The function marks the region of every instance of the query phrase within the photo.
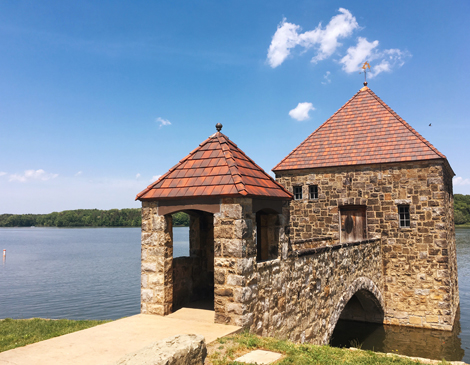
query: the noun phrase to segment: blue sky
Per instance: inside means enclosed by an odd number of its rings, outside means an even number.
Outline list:
[[[467,105],[470,98],[468,63],[470,56],[470,3],[465,1],[375,1],[349,2],[327,1],[241,1],[77,1],[1,1],[0,9],[0,213],[45,213],[67,209],[90,208],[109,209],[141,206],[133,198],[155,178],[165,172],[215,131],[214,125],[220,121],[224,126],[222,131],[268,172],[361,88],[363,79],[356,68],[366,59],[372,66],[369,87],[403,118],[446,155],[456,174],[453,192],[470,194],[469,114]]]

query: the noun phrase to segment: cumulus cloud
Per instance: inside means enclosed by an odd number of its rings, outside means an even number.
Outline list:
[[[294,119],[298,120],[299,121],[303,121],[310,118],[309,113],[311,110],[315,110],[315,109],[312,104],[308,102],[298,103],[297,107],[289,111],[289,115]]]
[[[78,171],[74,176],[78,176],[82,175],[82,171]]]
[[[141,175],[140,173],[137,173],[135,178],[138,179],[142,176]]]
[[[461,177],[454,177],[453,180],[453,185],[458,186],[470,185],[470,179],[468,178],[465,179]]]
[[[23,182],[30,181],[34,180],[45,181],[56,178],[59,174],[46,173],[43,169],[39,169],[37,170],[25,170],[23,174],[13,174],[9,176],[9,181],[16,181]]]
[[[152,183],[157,181],[162,175],[157,175],[153,176],[150,180],[151,183],[152,181]]]
[[[323,28],[321,23],[313,30],[302,33],[300,26],[289,22],[285,19],[279,24],[268,49],[267,62],[273,68],[280,66],[289,56],[294,48],[298,46],[302,48],[301,54],[312,48],[316,50],[316,54],[310,61],[314,63],[327,59],[342,45],[338,40],[349,38],[355,30],[361,28],[349,10],[340,7],[339,14],[332,17],[327,25]],[[390,72],[404,64],[407,57],[411,56],[409,52],[398,49],[388,49],[380,51],[378,48],[379,40],[369,42],[365,37],[358,37],[356,45],[349,47],[346,54],[339,61],[344,71],[348,73],[357,72],[365,61],[374,62],[368,75],[371,78],[383,72]],[[329,79],[326,77],[322,84],[330,83]]]
[[[379,43],[377,40],[373,42],[368,42],[366,38],[359,37],[357,45],[353,47],[349,47],[346,55],[339,61],[343,66],[343,70],[349,73],[360,71],[363,63],[367,60],[371,61],[373,57],[371,53],[373,49],[377,47]]]
[[[5,172],[0,171],[0,176],[3,176],[8,174]]]
[[[160,117],[159,116],[156,120],[156,122],[160,123],[159,126],[160,129],[163,126],[171,125],[171,122],[168,120],[164,119]]]
[[[291,49],[299,45],[306,50],[315,47],[318,53],[311,60],[315,63],[330,57],[341,44],[338,39],[349,37],[359,26],[354,16],[346,9],[340,7],[339,14],[331,18],[330,21],[324,29],[321,23],[313,30],[299,34],[300,26],[292,23],[288,23],[285,19],[280,23],[272,39],[268,52],[267,59],[269,64],[272,68],[279,67],[290,54]]]
[[[356,45],[348,48],[347,53],[340,61],[345,72],[350,73],[361,71],[361,67],[365,61],[376,61],[371,64],[371,69],[368,74],[370,78],[372,78],[383,72],[391,72],[394,68],[403,66],[406,58],[410,56],[408,52],[397,49],[389,49],[382,51],[378,51],[377,48],[379,44],[378,40],[371,42],[367,41],[367,39],[362,37],[358,37],[358,41]]]

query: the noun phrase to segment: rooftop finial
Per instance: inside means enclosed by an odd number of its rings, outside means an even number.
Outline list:
[[[370,73],[370,65],[367,61],[365,62],[364,63],[362,67],[363,71],[359,73],[364,73],[364,86],[367,86],[368,84],[366,80],[366,76],[368,69]]]
[[[223,126],[221,123],[217,123],[216,126],[215,125],[217,131],[220,132]]]

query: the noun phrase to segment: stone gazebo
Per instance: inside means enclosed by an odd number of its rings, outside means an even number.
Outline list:
[[[254,309],[246,302],[250,293],[250,281],[257,262],[287,257],[288,239],[286,235],[288,208],[292,195],[267,174],[226,136],[220,132],[222,125],[217,123],[217,131],[154,183],[137,195],[136,200],[142,201],[141,312],[146,313],[165,315],[190,302],[201,301],[215,309],[215,322],[246,326]],[[182,211],[190,215],[190,257],[173,258],[172,214]]]

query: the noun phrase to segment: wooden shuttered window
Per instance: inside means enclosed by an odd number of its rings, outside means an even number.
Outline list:
[[[366,222],[366,206],[346,206],[340,208],[341,226],[340,239],[342,243],[355,242],[367,239]]]

